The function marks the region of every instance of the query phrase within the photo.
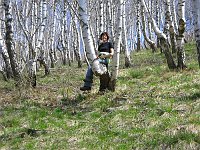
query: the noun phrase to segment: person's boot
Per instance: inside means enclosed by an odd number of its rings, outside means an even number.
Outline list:
[[[91,89],[91,87],[84,86],[79,88],[81,89],[79,90],[84,91],[90,91]]]

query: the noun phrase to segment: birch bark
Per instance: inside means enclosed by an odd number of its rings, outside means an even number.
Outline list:
[[[142,24],[142,29],[144,37],[147,42],[150,46],[152,50],[152,52],[155,52],[156,51],[156,47],[155,42],[148,37],[146,33],[146,24],[144,12],[144,7],[145,6],[141,5],[141,10]]]
[[[54,54],[55,50],[54,52],[55,45],[54,47],[55,39],[55,35],[56,25],[55,27],[56,21],[56,10],[55,12],[56,6],[56,0],[53,0],[53,22],[51,31],[50,46],[50,50],[49,54],[51,62],[51,68],[54,68],[55,66],[55,60],[54,56],[55,56]]]
[[[95,49],[94,51],[94,46],[90,31],[89,24],[89,17],[86,12],[87,4],[86,5],[86,0],[78,0],[79,6],[79,16],[81,20],[81,21],[80,25],[81,23],[82,31],[83,39],[86,49],[86,54],[88,59],[91,65],[92,61],[96,58]]]
[[[175,31],[172,19],[172,15],[170,5],[170,0],[167,0],[165,1],[166,5],[165,3],[166,7],[166,12],[165,19],[168,25],[169,25],[168,30],[170,34],[170,38],[172,49],[172,53],[175,53],[176,51],[176,47],[177,47],[175,35],[176,35],[175,32]]]
[[[122,19],[122,26],[123,28],[122,29],[123,41],[125,53],[125,67],[130,67],[131,65],[130,51],[129,50],[127,44],[127,37],[126,30],[127,32],[126,27],[126,8],[125,3],[126,5],[125,0],[123,0],[123,2],[122,6],[123,4],[122,9],[123,9],[122,12],[123,12]]]
[[[77,16],[75,16],[74,12],[71,11],[71,14],[73,23],[72,28],[73,26],[73,36],[74,34],[73,43],[74,51],[76,58],[78,62],[78,67],[81,68],[82,66],[82,59],[80,51],[80,35],[78,29],[78,20]],[[77,6],[76,2],[74,2],[73,7],[74,10],[76,10]]]
[[[156,34],[160,40],[161,47],[165,55],[165,59],[166,58],[169,69],[175,69],[176,67],[176,65],[174,61],[171,53],[169,49],[169,45],[167,41],[167,36],[161,31],[160,30],[156,24],[155,20],[151,17],[149,12],[144,1],[145,0],[141,0],[142,4],[144,7],[144,9],[148,16],[148,19],[149,17],[152,24],[154,30]]]
[[[5,68],[4,69],[5,73],[3,72],[2,72],[5,77],[4,77],[6,80],[12,78],[13,76],[12,70],[10,62],[8,53],[6,47],[4,39],[2,35],[3,35],[3,31],[2,30],[4,27],[4,25],[2,21],[0,19],[0,55],[2,54],[3,59],[5,64]],[[3,14],[5,14],[4,10],[1,10],[1,15],[0,15],[2,20],[5,20],[5,15]]]
[[[141,46],[140,39],[141,35],[140,26],[140,0],[137,0],[137,9],[136,7],[137,11],[137,20],[136,24],[137,28],[137,51],[140,51],[140,44]]]
[[[117,31],[116,37],[115,40],[115,49],[116,49],[113,57],[112,66],[112,74],[111,79],[109,85],[109,87],[111,91],[115,91],[116,87],[116,83],[119,72],[119,62],[120,52],[120,48],[122,29],[122,6],[123,0],[119,0],[118,3],[117,21],[116,23]]]
[[[11,66],[15,81],[17,81],[17,84],[20,84],[21,80],[22,80],[21,75],[19,68],[19,66],[17,60],[16,53],[14,47],[13,37],[12,20],[11,7],[12,9],[11,5],[11,1],[9,0],[4,0],[5,16],[5,20],[6,32],[5,36],[6,36],[5,42],[6,44],[7,50],[10,60]]]
[[[9,79],[13,77],[12,69],[10,63],[9,56],[7,52],[7,49],[6,49],[4,41],[1,35],[2,35],[0,31],[0,55],[1,53],[5,64],[5,74],[6,72],[5,76],[6,74],[6,79]]]
[[[194,29],[196,41],[197,50],[198,58],[199,68],[200,66],[200,11],[199,7],[200,5],[200,1],[198,0],[192,0],[193,5],[193,9],[194,23]]]
[[[178,63],[177,67],[180,69],[185,69],[187,67],[185,63],[185,57],[184,42],[184,34],[186,26],[185,15],[185,0],[179,0],[178,6],[179,6],[178,10],[179,20],[178,29],[177,44],[177,55]]]
[[[45,75],[51,74],[50,73],[49,67],[48,65],[45,58],[45,52],[43,48],[42,49],[42,45],[44,42],[44,31],[46,27],[47,13],[47,4],[46,0],[42,0],[42,9],[41,7],[42,11],[41,10],[42,14],[39,15],[43,17],[41,19],[42,21],[41,26],[38,39],[37,41],[36,50],[37,52],[40,51],[40,56],[38,58],[39,62],[44,66],[45,70]]]

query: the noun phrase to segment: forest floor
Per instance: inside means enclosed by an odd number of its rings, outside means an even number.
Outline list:
[[[32,88],[25,86],[20,88],[16,88],[13,81],[5,82],[0,76],[0,149],[84,149],[125,149],[191,149],[195,150],[200,149],[200,70],[198,66],[195,45],[193,44],[186,44],[186,59],[187,69],[183,71],[172,71],[168,69],[163,55],[159,52],[153,53],[149,50],[144,50],[132,53],[132,60],[133,66],[126,70],[122,61],[120,67],[119,76],[115,93],[107,91],[105,94],[98,94],[99,80],[95,76],[94,86],[91,92],[83,92],[78,89],[83,83],[83,79],[85,75],[86,63],[83,68],[79,68],[73,63],[73,67],[63,66],[52,70],[49,76],[43,76],[44,70],[40,70],[37,76],[38,84],[36,88]]]

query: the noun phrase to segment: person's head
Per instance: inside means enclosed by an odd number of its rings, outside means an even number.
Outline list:
[[[109,36],[107,32],[103,32],[102,34],[101,32],[100,39],[101,40],[104,42],[107,42],[109,40]]]

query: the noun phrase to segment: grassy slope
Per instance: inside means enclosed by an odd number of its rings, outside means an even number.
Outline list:
[[[120,69],[117,88],[115,92],[108,92],[103,95],[98,94],[99,79],[95,78],[95,84],[91,93],[83,93],[79,91],[85,71],[85,66],[82,70],[77,68],[73,69],[63,67],[53,70],[51,75],[47,77],[42,77],[43,72],[41,70],[38,75],[38,87],[34,89],[24,87],[20,89],[14,88],[13,82],[7,83],[1,80],[0,81],[0,149],[138,149],[200,149],[200,71],[197,64],[194,45],[186,44],[188,70],[179,72],[168,70],[162,55],[158,53],[153,54],[149,51],[143,51],[138,53],[134,53],[132,58],[134,65],[131,69]]]

